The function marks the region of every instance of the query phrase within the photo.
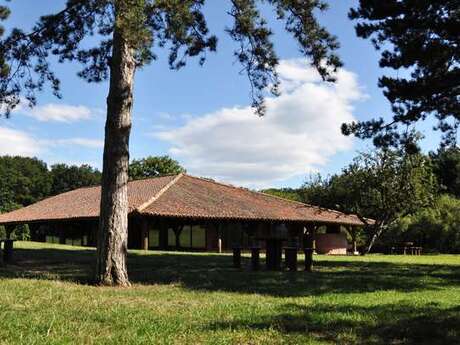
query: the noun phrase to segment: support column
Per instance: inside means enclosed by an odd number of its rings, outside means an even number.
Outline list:
[[[305,257],[305,271],[310,272],[313,270],[313,256],[316,252],[315,234],[317,228],[315,224],[306,224],[306,228],[308,232],[307,238],[307,245],[304,249]]]
[[[241,249],[239,246],[235,246],[233,249],[233,267],[236,268],[241,268]]]
[[[11,239],[11,236],[13,232],[14,232],[16,227],[15,225],[12,225],[8,224],[10,225],[5,225],[6,239]]]
[[[64,223],[56,223],[53,225],[54,229],[58,228],[57,229],[59,236],[59,243],[61,244],[65,244],[66,238],[66,230]],[[57,230],[53,230],[55,231]]]
[[[222,224],[220,223],[215,223],[215,227],[217,235],[217,241],[218,253],[221,254],[222,252]]]
[[[260,269],[260,247],[252,247],[251,250],[251,266],[252,270],[256,271]]]
[[[141,249],[146,250],[150,249],[149,248],[149,224],[147,219],[143,218],[141,220]]]

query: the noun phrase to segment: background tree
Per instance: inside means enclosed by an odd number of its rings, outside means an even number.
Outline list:
[[[134,160],[130,163],[129,168],[129,179],[134,180],[160,176],[177,174],[181,173],[185,173],[186,171],[177,161],[166,155],[164,156],[151,156],[138,160]]]
[[[74,166],[76,165],[69,166],[65,164],[56,164],[51,166],[50,172],[52,180],[51,195],[55,195],[72,190],[83,187],[99,185],[101,180],[101,173],[97,170],[88,165]]]
[[[379,146],[393,144],[405,139],[399,135],[398,129],[424,120],[429,117],[435,117],[438,121],[437,128],[444,133],[444,144],[455,144],[460,118],[460,7],[458,0],[440,0],[436,1],[424,0],[388,0],[382,1],[360,0],[357,8],[350,10],[349,17],[357,21],[356,33],[360,38],[370,39],[377,50],[381,50],[380,66],[398,71],[398,73],[384,76],[379,79],[379,85],[383,90],[385,97],[390,101],[394,115],[391,121],[386,121],[382,118],[342,125],[343,134],[354,134],[361,138],[374,138],[374,143]]]
[[[365,231],[367,239],[364,253],[369,253],[377,238],[401,217],[415,213],[423,207],[429,206],[433,202],[436,191],[436,183],[428,160],[420,154],[408,154],[398,150],[383,149],[361,154],[354,159],[353,163],[344,169],[340,175],[335,175],[327,179],[317,179],[304,185],[306,202],[329,208],[337,209],[347,214],[357,214],[365,224]]]
[[[216,51],[217,38],[209,33],[203,8],[205,0],[67,0],[65,8],[58,13],[42,17],[30,33],[15,29],[2,43],[0,47],[11,70],[7,78],[0,79],[0,99],[5,106],[7,115],[18,103],[22,93],[32,106],[36,103],[35,91],[41,89],[49,82],[55,94],[59,97],[59,80],[51,69],[49,55],[55,55],[60,62],[68,61],[83,63],[79,76],[90,82],[97,82],[109,79],[103,162],[101,201],[98,242],[96,275],[98,283],[109,285],[129,285],[126,266],[128,211],[127,186],[128,179],[129,143],[135,70],[155,60],[155,48],[169,48],[169,63],[171,68],[176,70],[186,65],[187,57],[198,57],[201,64],[205,61],[207,51]],[[227,29],[227,33],[235,40],[238,46],[234,54],[248,76],[253,104],[258,114],[263,115],[265,111],[263,99],[268,87],[273,95],[278,95],[277,57],[271,40],[273,32],[259,10],[259,5],[268,4],[274,7],[277,19],[284,21],[285,28],[297,41],[300,52],[307,57],[325,80],[334,81],[331,72],[342,64],[334,53],[339,44],[316,20],[315,13],[326,9],[326,4],[320,0],[228,0],[229,9],[221,8],[233,18],[233,26]],[[86,39],[93,35],[92,41],[99,40],[94,47],[88,48]]]
[[[0,209],[3,212],[10,211],[16,208],[29,205],[46,197],[49,196],[52,182],[48,170],[46,163],[35,158],[3,156],[0,159],[0,196],[1,200]]]
[[[268,188],[270,189],[265,189],[261,191],[264,193],[269,194],[286,199],[296,201],[301,201],[302,199],[298,189],[290,188]]]
[[[460,149],[457,147],[451,147],[449,148],[441,148],[435,153],[430,153],[430,157],[432,162],[433,171],[438,178],[440,186],[442,192],[446,192],[460,199]]]
[[[383,235],[380,241],[384,246],[392,246],[396,243],[415,242],[426,252],[460,253],[460,200],[450,195],[441,195],[431,207],[419,209],[415,214],[398,219],[396,223]]]

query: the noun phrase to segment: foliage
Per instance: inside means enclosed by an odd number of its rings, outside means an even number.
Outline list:
[[[269,194],[286,199],[296,201],[302,201],[302,199],[298,189],[290,188],[268,188],[270,189],[265,189],[261,191],[264,193]]]
[[[108,79],[114,38],[114,33],[118,33],[135,52],[135,62],[138,67],[148,64],[156,58],[156,49],[168,48],[170,68],[177,70],[185,66],[188,57],[199,57],[200,65],[205,62],[207,51],[216,51],[217,37],[209,33],[203,8],[206,0],[189,0],[185,1],[163,0],[67,0],[65,8],[58,13],[41,17],[29,34],[16,27],[1,43],[0,50],[11,70],[7,78],[0,79],[0,102],[6,104],[6,115],[19,103],[22,93],[32,106],[36,103],[36,93],[49,84],[56,96],[60,97],[60,82],[50,65],[51,57],[55,56],[59,62],[76,61],[83,64],[79,76],[90,82],[99,82]],[[238,46],[234,53],[246,73],[250,82],[253,105],[259,115],[265,112],[263,100],[265,90],[270,87],[273,94],[277,95],[278,77],[275,69],[279,62],[271,40],[273,33],[261,13],[259,6],[266,1],[248,0],[231,0],[229,14],[233,20],[233,25],[226,30]],[[316,19],[315,12],[326,10],[327,6],[322,0],[270,0],[278,19],[284,22],[285,28],[295,39],[302,54],[307,57],[325,80],[335,80],[331,72],[342,65],[334,52],[338,47],[336,40]],[[93,35],[94,46],[89,48],[85,39]]]
[[[208,253],[182,253],[129,251],[129,264],[134,289],[117,289],[97,288],[81,282],[91,277],[94,250],[41,243],[15,242],[17,264],[0,269],[0,289],[1,293],[0,324],[2,340],[5,344],[79,343],[102,344],[308,344],[316,345],[347,344],[351,345],[366,344],[456,344],[460,335],[460,287],[458,283],[460,272],[459,256],[448,255],[412,256],[371,255],[363,257],[342,256],[336,257],[319,255],[315,257],[315,273],[236,270],[231,267],[231,256]],[[243,255],[243,265],[249,266],[250,258]]]
[[[368,238],[366,251],[369,251],[376,240],[388,227],[400,218],[415,213],[420,209],[432,204],[437,188],[435,179],[428,160],[420,154],[408,154],[399,150],[383,149],[360,154],[348,167],[344,168],[340,175],[335,175],[327,179],[317,178],[306,183],[304,187],[306,201],[320,206],[337,209],[345,213],[358,215],[366,225],[366,231]]]
[[[0,79],[5,78],[7,77],[10,72],[9,66],[5,60],[4,52],[0,49]],[[10,11],[8,7],[1,5],[0,6],[0,21],[4,21],[5,20],[9,17],[10,13]],[[0,40],[4,34],[5,30],[4,26],[0,24]]]
[[[131,180],[136,180],[140,179],[160,176],[177,174],[181,173],[185,173],[186,171],[177,161],[168,156],[151,156],[138,160],[134,160],[130,163],[129,168],[129,176]]]
[[[451,147],[449,148],[440,148],[436,153],[432,152],[430,155],[433,167],[433,171],[438,178],[440,186],[442,192],[446,192],[459,198],[460,198],[460,149],[457,147]]]
[[[357,8],[350,10],[350,19],[357,20],[356,33],[361,38],[370,39],[376,49],[381,51],[380,66],[398,71],[380,78],[379,85],[383,90],[385,97],[390,101],[394,115],[392,121],[386,123],[382,118],[345,125],[341,128],[345,134],[353,133],[361,138],[373,137],[376,145],[394,144],[403,139],[398,133],[398,128],[407,126],[434,116],[438,121],[437,129],[444,133],[444,143],[455,143],[460,119],[460,100],[459,96],[460,84],[460,36],[459,32],[460,22],[459,0],[440,0],[436,1],[424,0],[417,1],[409,0],[390,0],[380,1],[360,0]]]
[[[0,208],[0,212],[10,211],[21,206],[26,206],[44,198],[50,194],[52,181],[48,171],[46,163],[35,158],[4,156],[0,158],[0,195],[1,201]]]
[[[381,243],[387,246],[399,245],[405,242],[413,242],[423,247],[425,251],[436,251],[446,253],[460,253],[460,200],[451,196],[443,195],[437,199],[435,204],[431,207],[421,209],[413,215],[404,217],[397,221],[382,238]]]
[[[56,164],[51,166],[50,172],[52,179],[51,195],[55,195],[72,190],[82,187],[99,185],[101,180],[101,173],[96,169],[88,165],[74,166],[76,165],[69,166],[65,164]]]

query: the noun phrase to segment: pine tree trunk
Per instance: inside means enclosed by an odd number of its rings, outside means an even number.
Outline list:
[[[128,210],[128,197],[127,193],[129,152],[129,139],[131,127],[131,115],[133,100],[133,88],[135,69],[134,51],[116,27],[113,36],[113,48],[111,65],[110,86],[107,102],[107,116],[105,128],[105,139],[103,161],[102,185],[97,253],[97,282],[102,285],[130,286],[127,268]]]

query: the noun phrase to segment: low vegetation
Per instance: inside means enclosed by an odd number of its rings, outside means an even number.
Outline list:
[[[131,251],[129,255],[130,277],[134,285],[131,289],[101,288],[90,284],[95,253],[93,249],[29,242],[18,242],[15,254],[16,263],[0,269],[0,344],[60,344],[64,343],[95,344],[335,344],[456,344],[460,336],[460,257],[455,255],[397,256],[370,255],[363,257],[347,257],[317,256],[313,274],[282,272],[249,272],[249,258],[245,257],[245,268],[241,270],[231,268],[231,256],[206,253],[179,253]]]

